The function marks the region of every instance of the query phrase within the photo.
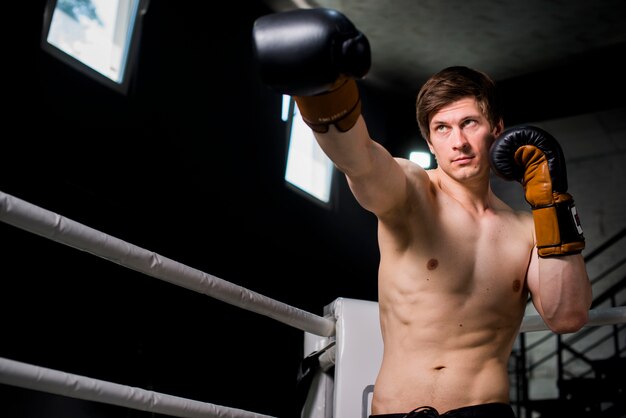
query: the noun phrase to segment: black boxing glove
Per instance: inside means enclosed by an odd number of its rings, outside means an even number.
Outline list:
[[[349,130],[356,122],[361,110],[361,103],[356,80],[365,76],[369,70],[371,61],[369,43],[367,39],[346,16],[335,10],[323,8],[293,10],[262,16],[255,21],[253,28],[253,46],[258,69],[262,81],[281,93],[294,96],[304,120],[316,132],[326,132],[332,123],[341,131]]]
[[[542,129],[530,125],[506,129],[493,143],[490,152],[490,160],[493,170],[503,179],[519,181],[524,188],[526,201],[531,205],[534,221],[538,253],[540,257],[560,256],[580,253],[586,246],[579,217],[572,196],[566,192],[568,187],[564,156],[560,145],[554,137]]]

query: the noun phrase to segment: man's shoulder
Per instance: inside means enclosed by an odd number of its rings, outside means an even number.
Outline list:
[[[505,202],[498,198],[497,197],[493,206],[494,213],[504,224],[508,224],[512,227],[521,228],[531,230],[534,228],[534,222],[532,214],[529,210],[516,209],[512,207]]]
[[[395,160],[402,170],[403,170],[408,181],[419,189],[434,181],[432,175],[434,170],[429,170],[425,169],[416,163],[407,159],[398,157],[394,157]]]
[[[494,200],[493,198],[493,205],[494,209],[510,215],[510,216],[514,216],[524,220],[532,220],[532,214],[530,209],[523,209],[515,208],[507,203],[493,193]]]

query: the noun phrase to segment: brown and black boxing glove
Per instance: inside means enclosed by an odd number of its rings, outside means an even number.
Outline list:
[[[586,247],[579,216],[572,197],[567,191],[568,187],[565,163],[561,147],[554,137],[542,129],[532,126],[521,126],[505,130],[494,142],[490,151],[491,166],[498,175],[507,180],[514,180],[520,182],[524,189],[526,201],[531,205],[534,221],[538,253],[540,257],[560,256],[579,253]]]
[[[253,44],[258,69],[263,82],[283,94],[294,96],[304,122],[315,131],[322,133],[327,132],[330,125],[334,125],[339,131],[347,131],[355,124],[361,112],[361,102],[356,80],[365,76],[369,69],[371,61],[369,42],[364,34],[357,30],[348,18],[336,10],[323,8],[293,10],[262,16],[256,20],[253,29]]]

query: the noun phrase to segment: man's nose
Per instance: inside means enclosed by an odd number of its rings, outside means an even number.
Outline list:
[[[464,150],[468,147],[469,143],[468,143],[467,139],[463,133],[459,131],[457,131],[452,135],[454,135],[452,144],[454,149],[463,150]]]

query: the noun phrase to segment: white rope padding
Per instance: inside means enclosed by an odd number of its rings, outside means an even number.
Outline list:
[[[156,278],[206,295],[241,308],[264,315],[304,331],[323,337],[333,336],[335,332],[335,322],[331,320],[288,305],[168,258],[126,242],[0,191],[0,220],[17,227],[83,251],[88,252],[113,262]]]
[[[603,308],[590,309],[589,314],[589,318],[585,327],[594,326],[601,326],[622,323],[626,323],[626,306],[619,306],[621,307]],[[523,320],[521,325],[520,332],[528,332],[549,330],[548,326],[544,322],[540,315],[526,315]]]
[[[0,383],[41,391],[63,396],[102,403],[110,404],[133,409],[178,417],[191,418],[271,418],[270,416],[249,412],[244,410],[216,405],[146,390],[63,372],[3,358],[0,358]]]

